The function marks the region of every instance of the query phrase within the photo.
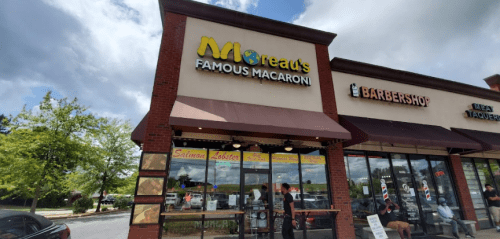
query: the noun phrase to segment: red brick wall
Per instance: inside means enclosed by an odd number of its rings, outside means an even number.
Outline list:
[[[467,182],[465,176],[462,165],[460,155],[450,155],[450,164],[452,173],[460,203],[462,207],[462,210],[465,220],[472,220],[476,221],[476,230],[480,230],[478,221],[476,216]]]
[[[337,216],[336,224],[337,238],[342,239],[354,239],[356,238],[354,229],[352,211],[351,207],[346,173],[345,168],[343,151],[342,147],[342,143],[338,143],[329,147],[327,152],[329,166],[330,184],[334,209],[340,209],[341,211]],[[323,112],[338,123],[338,116],[334,88],[329,60],[328,46],[316,44],[316,51],[322,100]]]
[[[171,146],[171,129],[169,123],[169,117],[174,103],[176,99],[179,80],[180,68],[184,39],[187,16],[165,12],[163,32],[152,95],[151,104],[146,129],[146,133],[143,150],[147,152],[170,152]],[[130,225],[128,239],[149,238],[161,238],[163,219],[159,224],[142,226],[134,225]],[[154,203],[163,204],[165,191],[162,196],[135,196],[135,203]],[[163,177],[167,180],[167,172],[150,172],[140,171],[139,176],[158,176]]]

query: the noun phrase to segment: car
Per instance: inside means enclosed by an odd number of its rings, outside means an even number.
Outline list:
[[[71,239],[71,233],[69,227],[65,224],[57,224],[42,216],[25,212],[6,210],[0,210],[0,239],[9,239],[13,238],[20,239],[44,239],[48,238],[59,239]]]
[[[132,197],[130,201],[128,201],[127,206],[133,206],[134,202],[133,198]]]
[[[228,209],[229,207],[229,199],[228,195],[227,195],[223,193],[214,193],[214,195],[212,197],[213,200],[217,200],[217,209]]]
[[[199,194],[192,194],[191,203],[191,208],[202,208],[203,204],[203,195]],[[209,201],[211,201],[211,198],[208,194],[206,200]]]
[[[178,193],[167,193],[166,196],[165,204],[168,205],[172,205],[176,206],[180,205],[181,201],[180,197],[179,197]]]
[[[310,212],[302,225],[303,217],[296,217],[296,225],[295,230],[303,230],[303,226],[304,224],[307,229],[324,229],[332,227],[332,222],[330,214],[327,212]],[[304,198],[305,209],[325,209],[321,207],[322,205],[315,201],[305,200]],[[302,209],[300,199],[294,201],[294,205],[295,209]]]
[[[106,195],[101,201],[102,204],[113,204],[115,202],[115,198],[114,197],[110,195]]]

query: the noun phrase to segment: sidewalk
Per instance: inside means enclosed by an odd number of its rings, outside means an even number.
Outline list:
[[[122,212],[126,211],[130,211],[130,209],[123,209],[121,210],[112,208],[108,208],[108,210],[104,212],[100,211],[102,212],[97,213],[95,212],[96,208],[88,210],[87,209],[87,213],[73,214],[73,211],[69,210],[59,211],[46,211],[36,212],[36,214],[41,215],[49,219],[53,220],[58,219],[62,219],[73,218],[90,216],[95,215],[100,215],[105,214]]]

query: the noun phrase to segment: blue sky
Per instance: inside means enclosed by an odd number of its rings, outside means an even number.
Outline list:
[[[64,97],[71,99],[76,97],[94,113],[100,116],[130,120],[133,126],[137,125],[149,108],[162,30],[157,0],[41,0],[37,1],[3,1],[0,10],[0,114],[17,114],[26,103],[28,109],[35,107],[48,90],[52,90],[57,98]],[[330,57],[339,57],[437,77],[487,88],[483,78],[500,73],[500,2],[492,0],[475,1],[387,0],[370,1],[360,0],[266,0],[196,0],[198,1],[277,20],[339,34],[329,47]]]

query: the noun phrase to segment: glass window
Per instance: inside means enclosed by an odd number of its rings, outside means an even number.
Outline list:
[[[435,234],[441,231],[435,223],[441,221],[437,213],[437,196],[432,177],[432,172],[429,167],[429,163],[424,155],[410,155],[410,162],[412,167],[416,185],[416,190],[418,193],[419,200],[421,205],[421,209],[423,213],[422,217],[422,221],[426,224],[427,233],[431,234]]]
[[[35,233],[39,231],[41,227],[40,226],[33,218],[29,217],[25,217],[25,222],[26,234],[29,235]]]
[[[492,226],[488,218],[488,214],[486,206],[482,196],[483,192],[481,185],[481,182],[477,180],[477,175],[475,171],[475,167],[472,159],[462,159],[462,164],[464,172],[467,182],[474,207],[476,212],[476,216],[478,219],[479,224],[482,229],[489,228]]]
[[[500,165],[498,160],[494,159],[490,159],[489,162],[491,169],[491,170],[493,174],[494,180],[496,184],[496,188],[498,192],[500,189]],[[494,185],[493,183],[492,185]]]
[[[244,168],[255,169],[269,169],[269,154],[267,153],[253,152],[244,152],[243,155],[243,166]]]
[[[220,151],[210,150],[209,155],[207,185],[207,210],[234,210],[239,208],[240,175],[240,158],[241,152],[237,151]]]
[[[25,234],[23,219],[20,215],[15,217],[11,217],[2,219],[0,219],[0,238],[20,238],[26,235]]]
[[[481,194],[481,196],[486,189],[484,184],[491,184],[494,188],[495,184],[494,179],[491,174],[489,170],[489,164],[487,159],[474,159],[475,164],[480,182]],[[488,224],[486,222],[487,220],[489,224],[490,223],[487,215],[482,215],[481,219],[477,216],[479,221],[480,220],[485,220],[484,224]]]
[[[291,187],[291,194],[294,198],[294,200],[300,201],[299,195],[300,193],[298,162],[298,155],[296,154],[274,153],[276,154],[272,154],[272,177],[274,197],[273,201],[275,209],[283,209],[283,196],[280,192],[282,183],[288,183]]]
[[[369,178],[369,174],[365,155],[361,153],[347,153],[344,158],[349,189],[349,193],[351,200],[351,205],[356,234],[361,236],[363,232],[362,228],[369,226],[367,219],[367,216],[374,214],[376,211],[374,207],[373,194]]]
[[[367,154],[371,171],[372,181],[374,190],[374,194],[376,202],[375,208],[378,209],[381,205],[385,205],[384,199],[389,198],[395,203],[399,204],[399,202],[396,193],[395,185],[394,181],[392,177],[390,165],[388,155],[384,153],[375,153],[371,152]]]
[[[437,189],[439,196],[445,198],[448,206],[452,209],[454,213],[457,218],[462,218],[460,211],[459,202],[456,196],[452,181],[452,178],[450,174],[447,166],[445,157],[435,156],[430,156],[430,161],[435,180],[437,187]]]
[[[304,207],[307,209],[330,209],[330,202],[328,193],[327,174],[326,161],[325,156],[321,155],[319,150],[306,154],[301,154],[302,185],[304,192]],[[330,228],[332,228],[332,221],[329,213],[325,212],[315,212],[309,214],[306,219],[305,224],[307,228],[309,237],[311,238],[315,236],[317,232],[312,232],[315,230]]]

